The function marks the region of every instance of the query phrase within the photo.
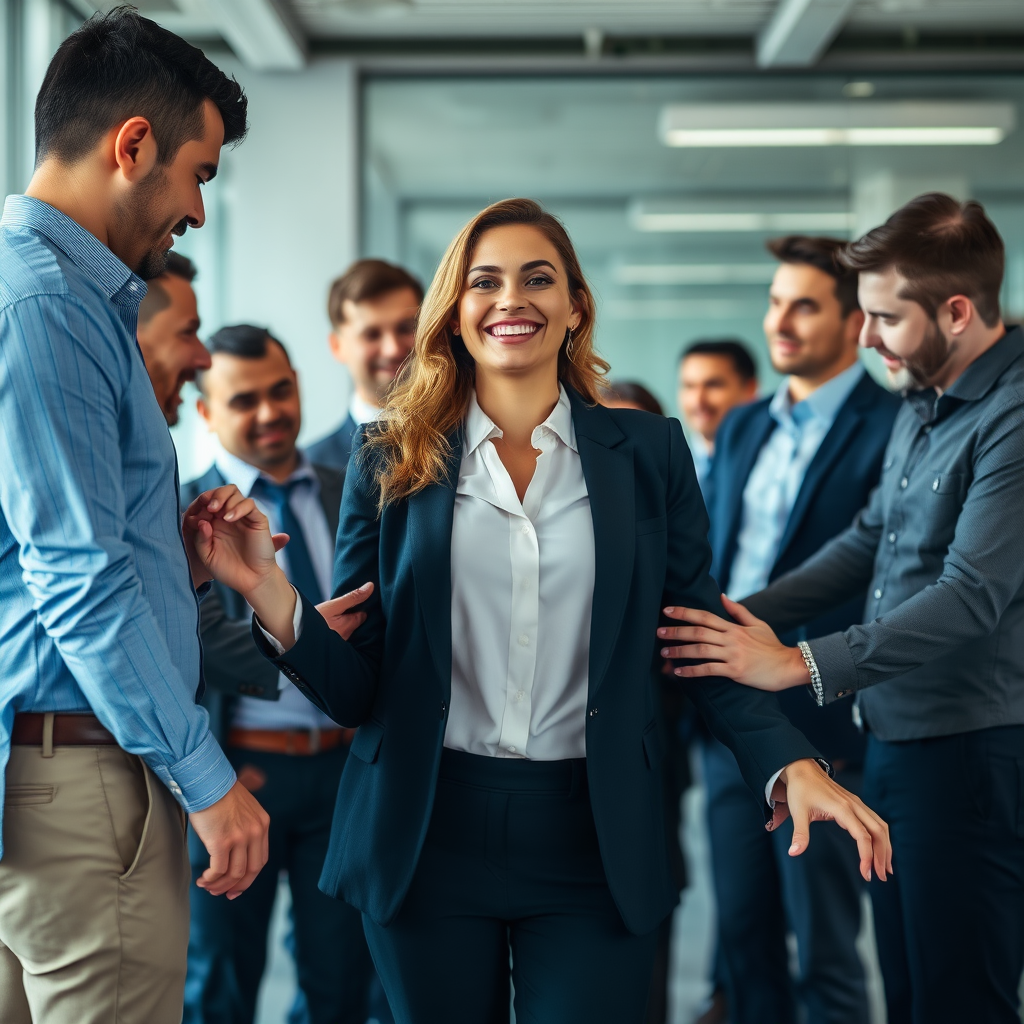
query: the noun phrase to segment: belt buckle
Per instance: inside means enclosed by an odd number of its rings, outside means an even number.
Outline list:
[[[314,727],[309,730],[309,753],[312,755],[319,754],[321,747],[321,733],[319,727]]]

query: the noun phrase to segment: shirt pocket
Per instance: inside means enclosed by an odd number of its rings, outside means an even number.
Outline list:
[[[960,496],[966,474],[951,472],[934,473],[930,487],[933,493],[939,496],[953,495]]]

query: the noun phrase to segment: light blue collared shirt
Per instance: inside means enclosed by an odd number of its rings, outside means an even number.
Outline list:
[[[769,412],[778,425],[762,447],[743,492],[743,509],[735,556],[729,578],[729,597],[738,600],[764,589],[778,556],[781,541],[808,468],[843,405],[865,372],[859,361],[817,389],[803,401],[793,404],[788,379],[782,383],[771,402]]]
[[[0,222],[0,534],[0,800],[15,712],[93,712],[126,750],[142,757],[188,812],[210,806],[230,789],[236,775],[209,730],[207,712],[195,702],[202,683],[197,603],[180,531],[175,451],[135,339],[138,308],[147,286],[95,236],[48,204],[23,196],[10,196]]]
[[[289,505],[302,529],[317,582],[323,594],[330,595],[332,590],[334,543],[320,497],[320,482],[313,467],[301,451],[300,460],[295,470],[284,483],[300,480],[308,481],[308,485],[295,488],[289,497]],[[310,702],[282,673],[279,678],[280,696],[277,702],[242,696],[235,701],[231,725],[236,728],[277,730],[288,729],[336,729],[337,724]],[[216,467],[226,481],[236,484],[244,495],[250,496],[258,480],[263,479],[274,482],[258,469],[218,445],[215,460]],[[283,532],[276,507],[255,496],[256,504],[268,518],[271,533]],[[276,555],[279,565],[290,579],[287,546]]]

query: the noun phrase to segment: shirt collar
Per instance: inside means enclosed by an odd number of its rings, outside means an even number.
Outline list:
[[[146,293],[147,287],[144,281],[130,270],[114,253],[95,236],[71,218],[46,202],[24,195],[10,195],[6,199],[0,225],[29,228],[40,233],[58,248],[78,267],[112,300],[118,299],[120,293],[125,292],[125,300],[138,305]]]
[[[353,392],[349,407],[349,414],[358,427],[371,422],[379,418],[382,411],[380,407],[367,402],[360,397],[357,392]]]
[[[249,497],[258,479],[263,479],[270,483],[277,483],[257,468],[229,452],[218,442],[216,447],[214,464],[226,481],[235,484],[244,495]],[[297,480],[304,479],[311,481],[315,487],[319,487],[319,480],[313,467],[303,451],[299,448],[299,462],[295,470],[283,483],[287,484]]]
[[[465,454],[469,455],[487,440],[493,437],[502,437],[502,432],[484,412],[479,406],[474,390],[471,394],[465,422]],[[534,431],[534,438],[538,432],[547,429],[558,437],[564,444],[575,452],[578,452],[569,396],[564,388],[559,384],[559,399],[551,413]]]
[[[770,416],[782,425],[794,424],[799,427],[809,419],[817,419],[828,427],[832,425],[841,408],[865,372],[863,365],[858,361],[815,390],[805,399],[798,403],[793,403],[789,388],[789,378],[783,381],[769,405]]]

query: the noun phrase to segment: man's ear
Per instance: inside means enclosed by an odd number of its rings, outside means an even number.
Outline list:
[[[209,410],[205,402],[204,397],[201,392],[196,401],[196,407],[200,416],[206,424],[209,432],[213,432],[209,420]]]
[[[114,142],[114,160],[122,176],[129,182],[136,183],[149,174],[157,162],[158,153],[156,141],[149,121],[142,117],[133,117],[126,121],[116,131]]]
[[[844,326],[844,332],[845,340],[853,345],[857,345],[861,333],[866,319],[862,310],[856,309],[851,312],[847,317]]]
[[[333,357],[337,361],[341,363],[346,363],[343,340],[337,330],[332,330],[328,336],[328,344]]]
[[[946,301],[937,313],[937,320],[947,322],[950,334],[954,336],[962,334],[973,321],[976,313],[972,300],[965,295],[955,295]]]

